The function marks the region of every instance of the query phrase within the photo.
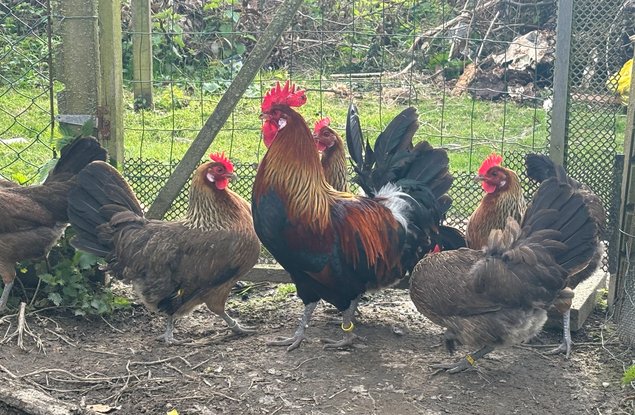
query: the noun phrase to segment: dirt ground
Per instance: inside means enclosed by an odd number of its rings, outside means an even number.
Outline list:
[[[4,334],[0,352],[0,370],[3,376],[14,376],[64,401],[103,406],[94,408],[116,414],[165,414],[175,409],[180,414],[496,414],[634,414],[635,389],[619,384],[625,366],[631,364],[634,354],[618,342],[613,323],[607,321],[604,313],[596,311],[582,330],[574,334],[575,348],[571,359],[543,355],[544,345],[559,343],[559,331],[545,331],[529,345],[497,350],[480,362],[477,369],[455,375],[433,374],[430,364],[451,359],[440,344],[442,330],[417,313],[405,290],[385,290],[368,297],[361,304],[357,333],[366,339],[351,350],[324,351],[318,339],[325,337],[340,337],[342,331],[332,321],[336,316],[330,307],[320,306],[307,333],[312,341],[291,352],[264,344],[268,338],[290,335],[294,331],[302,308],[301,301],[275,284],[260,284],[244,296],[234,295],[229,302],[230,313],[246,324],[258,327],[259,333],[249,336],[234,336],[221,320],[203,307],[176,323],[175,337],[187,343],[175,346],[167,346],[153,339],[164,330],[165,318],[148,312],[140,304],[106,319],[73,317],[59,310],[43,311],[27,315],[28,333],[24,339],[25,352],[17,347],[17,337],[10,337],[16,328],[16,315],[9,315],[0,320],[0,336]],[[11,413],[0,406],[0,413]]]

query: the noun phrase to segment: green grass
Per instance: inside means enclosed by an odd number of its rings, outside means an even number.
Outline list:
[[[535,108],[510,102],[473,101],[469,96],[455,97],[429,92],[429,87],[422,86],[415,94],[421,98],[415,103],[419,111],[421,124],[415,140],[428,140],[434,145],[448,147],[453,171],[474,171],[486,155],[493,151],[518,151],[522,153],[534,150],[543,150],[548,136],[546,112],[540,107]],[[125,136],[125,156],[159,160],[163,162],[179,161],[220,99],[220,95],[205,94],[187,85],[155,89],[155,109],[134,112],[132,92],[125,91],[126,108],[124,116]],[[26,141],[0,145],[0,174],[21,181],[34,178],[38,167],[45,163],[52,155],[51,147],[59,132],[50,133],[47,95],[39,95],[37,88],[24,88],[7,92],[0,96],[0,139],[23,137]],[[260,122],[259,118],[260,90],[254,85],[247,92],[213,143],[209,151],[226,151],[234,161],[253,164],[261,158],[265,150],[260,138]],[[359,109],[364,131],[372,141],[386,124],[405,107],[406,103],[395,103],[386,97],[381,100],[376,93],[367,92],[354,98]],[[321,116],[331,116],[333,126],[343,133],[349,100],[328,92],[308,91],[309,103],[300,109],[311,126]]]
[[[434,96],[415,103],[420,113],[421,126],[417,134],[417,140],[427,139],[434,145],[444,145],[451,151],[453,167],[460,170],[473,170],[472,163],[477,163],[491,151],[516,148],[526,150],[542,148],[547,136],[546,115],[543,110],[519,106],[513,103],[496,103],[472,100],[466,97],[450,97]],[[184,94],[177,87],[156,91],[156,109],[135,112],[132,108],[132,93],[125,94],[127,104],[124,116],[126,157],[140,157],[167,161],[180,159],[220,99],[219,95],[203,95],[199,93]],[[59,133],[50,134],[47,113],[48,98],[43,96],[33,101],[29,97],[36,91],[24,89],[1,96],[0,103],[5,110],[0,115],[0,130],[3,138],[25,137],[28,142],[3,145],[0,151],[0,169],[5,174],[29,171],[46,161],[51,156],[50,145]],[[259,95],[242,99],[212,146],[213,151],[226,151],[235,159],[244,162],[255,162],[262,156],[264,149],[260,140]],[[329,116],[337,129],[343,131],[349,101],[325,92],[320,100],[316,93],[309,93],[309,103],[300,110],[311,125],[319,116]],[[366,97],[354,100],[359,107],[364,129],[372,141],[380,131],[405,105],[380,103],[378,97]],[[170,105],[174,97],[175,106]]]

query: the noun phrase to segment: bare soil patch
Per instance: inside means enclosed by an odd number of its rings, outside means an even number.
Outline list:
[[[610,414],[633,413],[634,389],[619,384],[625,366],[631,363],[634,354],[617,340],[614,324],[597,311],[581,331],[574,334],[575,347],[571,359],[543,355],[544,348],[523,346],[498,350],[481,361],[477,369],[456,375],[432,374],[429,364],[461,357],[449,357],[442,345],[442,330],[417,313],[405,290],[385,290],[362,300],[356,332],[366,339],[351,350],[324,351],[318,339],[326,337],[337,338],[342,334],[331,306],[320,305],[307,332],[312,341],[291,352],[265,345],[267,338],[292,335],[302,310],[301,301],[292,294],[282,296],[275,284],[263,284],[243,296],[234,295],[229,302],[230,313],[244,323],[258,327],[259,333],[249,336],[234,336],[222,321],[203,307],[176,323],[175,337],[186,343],[169,347],[154,339],[164,331],[165,318],[150,313],[140,304],[106,319],[75,317],[59,309],[27,314],[28,328],[39,341],[28,335],[24,340],[26,350],[18,349],[15,337],[0,346],[0,371],[3,377],[14,376],[62,400],[78,404],[111,406],[115,414],[164,414],[175,408],[181,414],[491,414]],[[560,342],[559,331],[545,331],[531,343],[536,346]],[[0,329],[6,340],[16,327],[16,316],[9,314],[0,320]],[[0,413],[21,413],[4,408],[0,405]]]

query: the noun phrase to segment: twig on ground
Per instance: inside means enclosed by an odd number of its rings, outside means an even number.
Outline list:
[[[103,321],[114,331],[123,335],[124,331],[120,330],[121,329],[116,328],[112,325],[102,316],[100,316]]]
[[[56,336],[63,341],[69,345],[73,347],[77,347],[77,345],[75,344],[68,338],[67,337],[55,332],[55,331],[48,328],[45,328],[44,330]]]
[[[322,356],[319,356],[315,357],[309,358],[301,362],[295,367],[294,366],[293,370],[297,370],[298,369],[304,364],[310,361],[320,359],[321,357]]]
[[[215,395],[217,395],[232,401],[236,402],[240,402],[243,400],[235,398],[214,390],[210,390],[212,391],[207,391]],[[209,382],[207,379],[203,378],[203,382],[208,386],[211,388],[216,388],[216,386]]]
[[[338,395],[346,391],[348,389],[346,388],[342,389],[340,391],[336,392],[328,397],[327,400],[331,400],[332,399]]]
[[[23,337],[26,323],[25,319],[25,315],[26,303],[21,301],[18,314],[17,341],[17,344],[20,349],[25,350]]]

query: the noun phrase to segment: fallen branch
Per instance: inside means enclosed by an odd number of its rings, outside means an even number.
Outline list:
[[[11,375],[9,378],[5,377],[0,385],[0,400],[10,408],[19,410],[29,415],[62,415],[75,414],[96,415],[96,413],[86,408],[59,400],[43,392],[13,378],[8,370],[3,370]]]

